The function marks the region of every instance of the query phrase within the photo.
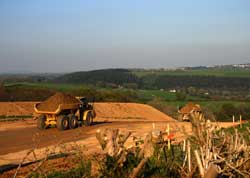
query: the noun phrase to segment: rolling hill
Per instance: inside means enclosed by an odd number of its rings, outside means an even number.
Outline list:
[[[97,84],[110,83],[118,85],[122,85],[126,83],[137,83],[139,82],[139,78],[135,75],[130,72],[129,70],[125,69],[105,69],[103,70],[99,70],[76,72],[63,75],[55,79],[54,78],[54,82],[59,83],[76,83],[91,84],[95,85]]]
[[[233,89],[239,89],[248,90],[250,87],[250,70],[248,69],[234,68],[236,69],[228,68],[221,68],[216,67],[216,68],[195,69],[191,68],[191,69],[180,70],[166,71],[162,69],[155,70],[131,69],[109,69],[89,71],[77,72],[67,74],[57,77],[52,81],[56,83],[79,84],[88,84],[97,86],[101,87],[110,86],[114,85],[115,87],[119,86],[123,86],[126,88],[156,89],[165,88],[163,89],[180,88],[195,87],[200,88]]]

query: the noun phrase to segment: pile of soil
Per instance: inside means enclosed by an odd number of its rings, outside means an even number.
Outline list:
[[[156,109],[148,105],[136,103],[95,103],[94,106],[97,116],[96,121],[99,117],[101,122],[102,118],[103,119],[108,121],[119,120],[119,119],[123,121],[130,120],[130,121],[134,119],[136,120],[143,121],[175,121],[174,119],[170,117]]]
[[[33,114],[34,110],[34,106],[35,102],[0,102],[0,116],[31,116]]]
[[[78,104],[78,103],[80,104],[79,100],[78,100],[73,96],[68,94],[60,93],[59,92],[54,95],[48,98],[48,99],[41,103],[37,106],[38,110],[45,111],[52,111],[52,112],[56,110],[60,104],[74,104],[74,103]]]

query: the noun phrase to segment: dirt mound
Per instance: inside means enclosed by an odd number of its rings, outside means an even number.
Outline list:
[[[94,103],[94,108],[96,112],[98,118],[103,118],[106,120],[111,120],[109,121],[122,119],[123,120],[139,120],[144,121],[142,120],[149,121],[175,121],[174,119],[170,117],[156,109],[148,105],[135,103]]]
[[[80,103],[79,100],[78,100],[73,96],[68,94],[60,93],[59,92],[54,95],[50,97],[46,100],[43,102],[39,104],[37,108],[42,111],[55,111],[61,103],[62,104],[67,104]]]

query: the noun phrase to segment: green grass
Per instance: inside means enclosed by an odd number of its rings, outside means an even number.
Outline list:
[[[182,106],[189,101],[192,101],[196,103],[201,104],[201,106],[208,106],[208,107],[213,109],[214,110],[216,109],[223,104],[228,103],[233,103],[237,105],[242,103],[244,102],[240,102],[234,101],[236,102],[228,101],[206,101],[206,99],[195,96],[193,96],[187,95],[185,101],[175,101],[177,100],[176,95],[176,93],[172,93],[167,91],[159,90],[134,90],[138,95],[138,100],[133,101],[135,102],[137,101],[142,102],[146,102],[151,101],[155,99],[159,99],[161,101],[166,102],[165,104],[169,105],[178,106]],[[40,88],[51,89],[53,90],[65,92],[70,91],[84,91],[84,89],[91,89],[91,88],[95,89],[100,92],[114,91],[123,92],[130,90],[128,89],[123,88],[119,89],[99,88],[97,88],[92,86],[77,84],[66,84],[44,83],[34,83],[22,82],[19,82],[15,83],[6,83],[5,86],[6,88],[17,87]]]
[[[155,99],[155,98],[159,99],[163,101],[175,101],[177,100],[176,93],[172,93],[167,91],[159,90],[139,90],[137,91],[139,99],[139,100],[146,101],[150,101]],[[198,101],[203,100],[205,99],[199,97],[187,95],[185,100],[190,100],[195,101],[200,100]]]
[[[225,104],[230,103],[236,106],[247,103],[250,104],[250,102],[232,101],[210,101],[200,97],[192,96],[187,95],[185,101],[176,101],[176,93],[171,93],[167,91],[157,90],[134,90],[138,95],[138,100],[136,99],[135,98],[134,102],[147,102],[152,101],[156,99],[162,102],[163,105],[168,105],[176,107],[180,106],[180,107],[185,105],[188,101],[192,101],[195,103],[199,104],[203,107],[205,107],[209,109],[214,112],[218,111],[224,103]],[[76,84],[66,84],[44,83],[34,83],[20,82],[18,83],[7,83],[6,82],[5,87],[21,87],[42,88],[53,89],[55,90],[64,92],[78,90],[90,89],[91,87],[91,86]],[[106,92],[111,91],[109,92],[115,91],[119,92],[128,91],[129,89],[122,88],[120,89],[98,88],[92,86],[92,88],[96,89],[100,92]]]
[[[201,107],[205,107],[209,109],[214,112],[220,111],[218,110],[220,109],[222,105],[230,103],[231,104],[232,104],[237,107],[238,106],[242,104],[249,104],[250,106],[250,102],[234,101],[193,101],[193,103],[198,104],[202,105],[201,106]],[[181,107],[185,105],[188,101],[166,101],[161,103],[167,106],[173,106],[177,107],[179,106]]]
[[[247,143],[248,144],[250,144],[250,138],[249,134],[250,136],[249,130],[250,132],[250,122],[248,122],[243,124],[241,125],[243,126],[237,125],[239,126],[229,128],[223,129],[222,130],[231,135],[235,135],[235,129],[237,129],[238,133],[242,135]]]
[[[160,70],[152,70],[136,71],[132,71],[132,73],[139,77],[143,77],[143,76],[155,74],[153,75],[163,75],[182,76],[192,75],[201,76],[209,76],[228,77],[250,77],[250,70],[242,69],[201,69],[199,70],[174,70],[170,71]]]
[[[64,92],[76,90],[82,90],[88,88],[92,87],[91,86],[76,84],[64,84],[44,83],[33,83],[23,82],[19,82],[17,83],[8,83],[3,86],[8,87],[25,87],[38,88],[42,88],[51,89]],[[176,100],[176,98],[175,93],[171,93],[166,91],[154,90],[137,90],[138,95],[139,99],[145,100],[148,101],[153,99],[156,97],[160,98],[163,100]],[[123,88],[119,89],[99,88],[93,87],[96,89],[101,92],[104,92],[112,90],[115,91],[127,91],[128,89]]]
[[[82,160],[81,160],[79,164],[74,168],[72,168],[67,171],[62,171],[52,170],[51,172],[47,173],[42,173],[44,174],[38,173],[42,171],[36,172],[31,172],[31,174],[26,177],[31,178],[79,178],[84,177],[88,178],[92,177],[91,174],[91,161],[87,160],[88,161]]]
[[[64,84],[48,83],[37,83],[21,82],[17,82],[15,83],[7,83],[3,85],[6,87],[29,87],[40,88],[53,89],[55,90],[64,92],[65,91],[70,91],[78,89],[82,89],[88,87],[89,87],[89,86],[81,84]]]
[[[155,98],[156,97],[160,98],[162,100],[175,100],[176,98],[175,93],[171,93],[166,91],[154,90],[138,90],[139,99],[140,98],[144,100],[151,100]]]

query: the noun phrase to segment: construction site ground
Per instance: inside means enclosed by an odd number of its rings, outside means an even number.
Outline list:
[[[133,137],[143,138],[152,130],[154,125],[156,129],[165,130],[169,123],[171,132],[174,136],[174,141],[179,141],[188,136],[187,135],[192,133],[191,124],[187,122],[179,122],[150,106],[142,104],[130,103],[95,103],[95,108],[97,116],[93,125],[88,127],[80,127],[72,130],[60,131],[55,128],[51,128],[44,130],[40,130],[36,128],[36,120],[33,118],[17,121],[5,122],[0,122],[0,166],[7,165],[12,165],[19,164],[27,153],[31,150],[34,150],[36,157],[31,155],[27,158],[26,162],[32,161],[43,158],[47,154],[53,153],[70,152],[74,146],[83,146],[87,154],[96,153],[101,153],[101,149],[95,136],[97,129],[114,128],[118,128],[124,131],[130,131],[132,134],[127,143],[128,146],[133,145]],[[33,115],[33,108],[34,102],[2,102],[0,105],[0,115],[10,116]],[[232,123],[213,123],[221,127],[227,127],[232,126]]]

